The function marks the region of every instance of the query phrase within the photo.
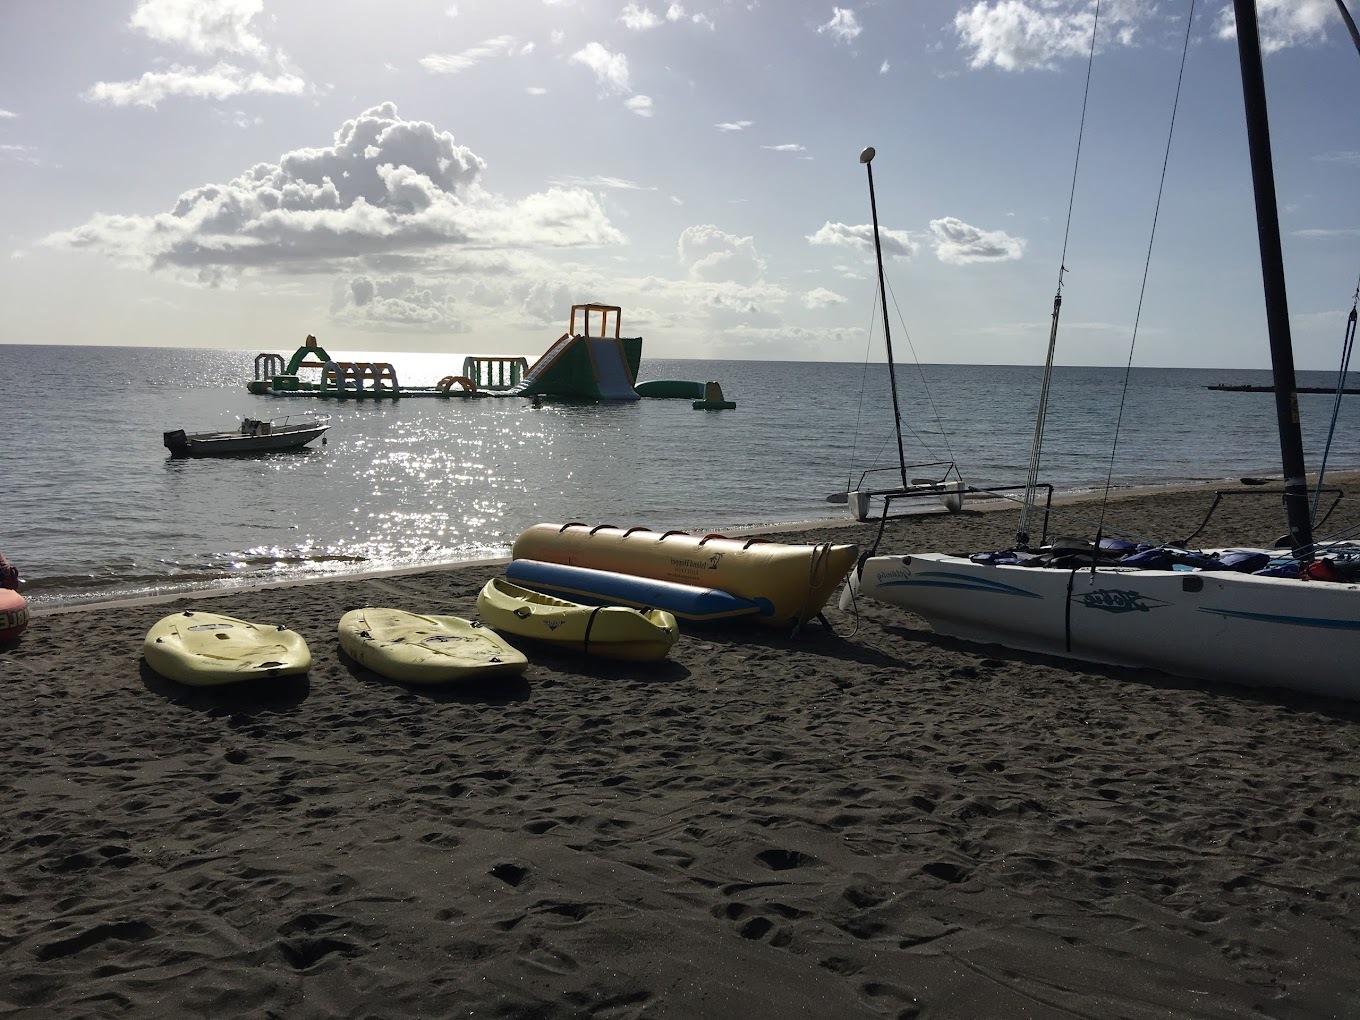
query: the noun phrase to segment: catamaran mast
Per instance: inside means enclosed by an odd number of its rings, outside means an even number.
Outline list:
[[[901,426],[901,420],[890,333],[879,229],[871,162],[877,153],[873,147],[866,147],[861,153],[859,159],[866,167],[869,189],[878,278],[878,286],[882,301],[883,324],[894,415],[894,421],[902,485],[904,489],[908,487],[905,456]]]
[[[1291,546],[1296,555],[1310,558],[1313,538],[1299,416],[1295,374],[1284,273],[1255,0],[1233,0],[1253,182],[1280,446],[1285,484],[1284,496]]]

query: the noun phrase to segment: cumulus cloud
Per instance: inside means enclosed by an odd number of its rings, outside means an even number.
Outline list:
[[[709,282],[729,282],[748,285],[759,282],[767,265],[756,249],[752,237],[738,237],[724,232],[713,225],[699,225],[688,228],[681,234],[678,244],[679,262],[686,268],[691,279]]]
[[[638,4],[631,0],[624,8],[620,15],[619,20],[627,28],[634,31],[642,31],[654,27],[660,23],[660,19],[649,9]]]
[[[645,117],[651,117],[653,113],[653,103],[650,97],[645,95],[634,95],[624,102],[625,107],[635,114]]]
[[[768,145],[762,145],[761,148],[772,151],[783,152],[802,152],[806,150],[803,145],[795,143],[784,143],[786,144]]]
[[[853,9],[834,7],[831,20],[827,23],[818,27],[817,31],[821,33],[830,34],[835,41],[850,44],[862,31]]]
[[[154,109],[167,98],[178,96],[203,99],[223,100],[246,94],[298,95],[306,91],[306,84],[302,79],[290,74],[271,76],[257,72],[248,72],[228,63],[219,63],[209,70],[200,72],[196,68],[174,65],[166,72],[147,72],[135,81],[115,82],[98,82],[83,94],[83,98],[116,106],[142,106]]]
[[[480,182],[486,164],[479,156],[427,122],[403,120],[393,103],[383,103],[342,124],[330,146],[292,150],[275,163],[261,163],[225,184],[208,184],[182,194],[171,211],[150,216],[99,214],[80,226],[45,238],[49,246],[94,251],[126,263],[153,269],[190,271],[203,283],[216,284],[245,269],[268,266],[301,272],[330,271],[368,256],[423,253],[452,248],[512,248],[586,246],[622,243],[622,235],[610,224],[595,195],[581,188],[554,188],[514,201],[487,192]]]
[[[432,54],[419,59],[420,66],[431,73],[452,74],[466,70],[485,60],[496,57],[525,55],[533,51],[533,42],[520,44],[512,35],[502,35],[485,40],[479,44],[455,54]]]
[[[873,224],[853,225],[827,222],[813,234],[806,237],[810,244],[848,247],[859,251],[873,251]],[[910,258],[917,253],[919,246],[906,231],[880,228],[880,244],[885,257]]]
[[[930,228],[934,236],[936,254],[940,261],[947,264],[960,265],[978,262],[1009,261],[1021,259],[1025,242],[1002,231],[986,231],[953,217],[945,217],[930,221]]]
[[[608,91],[618,94],[631,92],[630,75],[627,57],[623,53],[615,54],[599,43],[592,42],[571,55],[570,61],[581,64],[593,71],[599,84]]]
[[[714,125],[719,131],[728,132],[738,132],[752,126],[753,122],[748,120],[740,120],[742,121],[723,122]]]
[[[802,295],[802,302],[805,307],[811,310],[821,309],[833,305],[846,303],[847,299],[843,296],[826,288],[816,288]]]
[[[1268,53],[1291,47],[1324,41],[1326,24],[1337,14],[1334,0],[1257,0],[1258,25],[1263,53]],[[1223,39],[1236,39],[1235,15],[1231,5],[1225,5],[1219,12],[1217,35]]]
[[[330,310],[332,318],[342,324],[370,329],[453,333],[468,332],[469,328],[459,315],[457,305],[442,285],[421,281],[410,275],[376,278],[361,274],[336,287]]]
[[[1003,70],[1051,69],[1064,59],[1087,57],[1090,51],[1094,6],[1085,0],[985,0],[955,14],[953,26],[965,50],[971,51],[970,66],[977,69],[993,65]],[[1098,49],[1112,44],[1129,45],[1134,42],[1138,28],[1153,15],[1147,0],[1124,0],[1101,9]]]
[[[18,114],[5,109],[0,109],[0,119],[18,118]]]
[[[86,100],[120,106],[141,106],[155,109],[166,98],[180,96],[196,99],[223,100],[246,94],[298,95],[307,91],[306,83],[288,68],[282,52],[271,52],[250,24],[262,9],[262,0],[141,0],[130,18],[130,27],[159,42],[200,55],[225,54],[245,56],[261,65],[253,71],[222,59],[205,71],[194,65],[172,64],[168,70],[145,73],[135,81],[97,82],[82,94]]]
[[[263,9],[263,0],[143,0],[134,11],[130,20],[131,27],[160,42],[178,46],[195,53],[208,55],[221,52],[234,53],[265,59],[268,51],[263,41],[252,29],[251,22]]]

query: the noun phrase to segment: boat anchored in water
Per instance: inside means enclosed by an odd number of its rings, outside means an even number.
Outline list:
[[[186,433],[183,429],[163,432],[164,445],[174,457],[213,457],[300,449],[325,433],[330,426],[330,414],[313,415],[289,415],[267,420],[244,418],[239,428],[233,431]]]

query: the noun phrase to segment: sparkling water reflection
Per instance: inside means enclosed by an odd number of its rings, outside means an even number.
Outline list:
[[[597,405],[547,401],[541,409],[520,398],[341,402],[248,395],[252,352],[0,346],[11,388],[7,410],[8,442],[0,451],[0,548],[20,566],[35,606],[95,593],[137,593],[228,578],[256,581],[502,556],[522,529],[542,521],[582,521],[702,532],[840,517],[845,509],[824,501],[872,462],[895,462],[886,370],[878,365],[643,360],[642,379],[720,380],[736,411],[696,412],[685,399]],[[1112,473],[1117,482],[1135,483],[1279,473],[1271,396],[1207,391],[1205,383],[1268,382],[1267,373],[1136,369]],[[956,457],[970,484],[1018,483],[1027,460],[1040,369],[967,366],[904,367],[899,381],[911,460]],[[1099,485],[1110,463],[1112,423],[1119,404],[1122,370],[1058,369],[1050,407],[1044,478],[1065,489]],[[260,418],[313,409],[334,415],[326,443],[300,451],[239,459],[171,460],[161,444],[162,430],[230,427],[244,415]],[[403,385],[427,384],[460,368],[463,355],[381,355],[397,365]],[[1316,463],[1331,409],[1331,396],[1304,396],[1300,398],[1310,463]],[[1337,468],[1360,465],[1360,442],[1348,397],[1330,463]],[[1331,385],[1327,373],[1306,373],[1301,384]]]

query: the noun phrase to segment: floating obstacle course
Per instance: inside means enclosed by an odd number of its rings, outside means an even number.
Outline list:
[[[635,401],[644,396],[691,399],[695,409],[733,409],[736,403],[725,399],[717,382],[702,383],[665,380],[638,383],[643,338],[621,336],[621,306],[587,303],[573,306],[567,330],[531,365],[525,357],[467,356],[458,375],[446,375],[434,386],[404,387],[399,383],[395,367],[391,363],[336,361],[311,334],[286,363],[281,353],[263,352],[255,357],[254,378],[246,383],[248,391],[256,395],[309,397],[360,401],[424,397],[440,399],[504,396],[603,401]],[[591,333],[592,320],[598,322],[598,334]],[[576,332],[579,315],[582,332]]]

